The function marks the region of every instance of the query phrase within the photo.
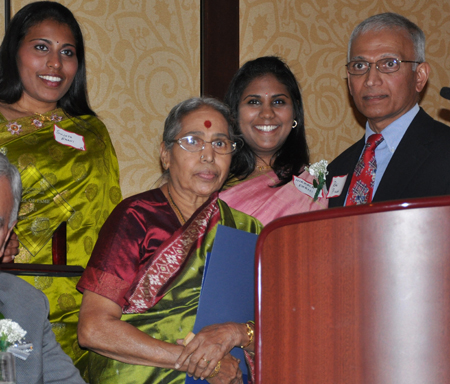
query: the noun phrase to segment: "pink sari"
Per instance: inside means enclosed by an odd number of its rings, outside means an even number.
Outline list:
[[[306,194],[298,190],[292,181],[283,186],[276,188],[271,188],[279,181],[274,171],[249,180],[245,180],[227,190],[220,192],[220,199],[224,200],[230,207],[243,212],[256,218],[265,225],[277,218],[300,213],[324,209],[328,208],[328,202],[326,198],[320,198],[314,202],[312,198]],[[309,173],[304,172],[298,177],[312,184],[313,178]]]

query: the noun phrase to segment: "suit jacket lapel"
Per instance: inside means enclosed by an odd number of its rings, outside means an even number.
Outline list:
[[[427,119],[432,119],[421,109],[410,125],[391,159],[375,194],[373,202],[400,199],[407,188],[410,188],[410,184],[414,183],[414,179],[421,165],[431,153],[426,145],[434,139],[425,128],[431,124]]]
[[[347,155],[341,159],[340,159],[342,166],[343,173],[335,176],[343,176],[347,175],[347,177],[344,188],[339,197],[333,198],[333,202],[330,206],[342,206],[344,205],[348,190],[353,174],[353,172],[360,157],[365,144],[365,136],[362,137],[354,146],[352,150],[345,154]]]

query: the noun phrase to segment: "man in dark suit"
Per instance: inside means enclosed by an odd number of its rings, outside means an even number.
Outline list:
[[[33,349],[26,360],[15,358],[17,384],[80,384],[85,383],[69,357],[65,354],[56,340],[48,319],[49,307],[48,301],[45,295],[18,277],[5,273],[0,273],[0,312],[4,317],[18,323],[20,327],[26,331],[25,341],[33,344]],[[16,222],[21,195],[21,183],[20,176],[16,168],[10,164],[6,157],[0,154],[0,256],[3,255],[5,244]]]
[[[365,136],[335,159],[328,167],[327,186],[330,192],[329,206],[334,207],[367,202],[373,202],[450,194],[450,127],[436,121],[418,106],[419,97],[429,77],[430,67],[425,61],[425,37],[423,31],[416,25],[402,16],[391,13],[385,13],[368,18],[356,27],[351,36],[348,48],[348,87],[357,108],[367,119]],[[374,134],[382,134],[381,143],[374,149],[375,169],[371,174],[373,193],[368,193],[367,199],[353,199],[358,192],[353,186],[349,189],[352,178],[368,138]]]

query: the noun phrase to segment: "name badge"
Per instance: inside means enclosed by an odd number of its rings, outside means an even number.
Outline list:
[[[76,149],[84,151],[86,150],[85,146],[84,137],[75,133],[65,130],[59,127],[55,123],[54,128],[54,137],[57,142],[63,145],[75,148]]]
[[[345,176],[336,176],[332,179],[329,192],[328,193],[327,198],[330,198],[340,196],[342,192],[348,175],[343,175]]]
[[[293,176],[293,180],[294,184],[299,191],[313,198],[316,192],[316,188],[313,185],[313,184],[306,181],[296,176]],[[318,197],[323,197],[323,190],[321,190]]]

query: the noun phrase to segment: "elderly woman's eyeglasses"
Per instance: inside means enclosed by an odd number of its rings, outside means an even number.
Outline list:
[[[237,148],[237,143],[227,139],[216,139],[210,142],[204,140],[199,137],[190,135],[191,136],[186,136],[179,139],[171,140],[171,142],[175,142],[179,144],[181,148],[189,152],[198,152],[204,150],[207,143],[211,144],[212,147],[215,152],[223,155],[233,153]]]
[[[357,61],[350,61],[346,66],[349,74],[354,75],[363,75],[367,73],[370,69],[372,64],[374,64],[377,70],[382,73],[390,73],[397,72],[400,68],[400,63],[412,63],[421,64],[421,62],[415,61],[400,60],[393,58],[385,58],[381,59],[374,63],[372,63],[365,61],[355,60]]]

